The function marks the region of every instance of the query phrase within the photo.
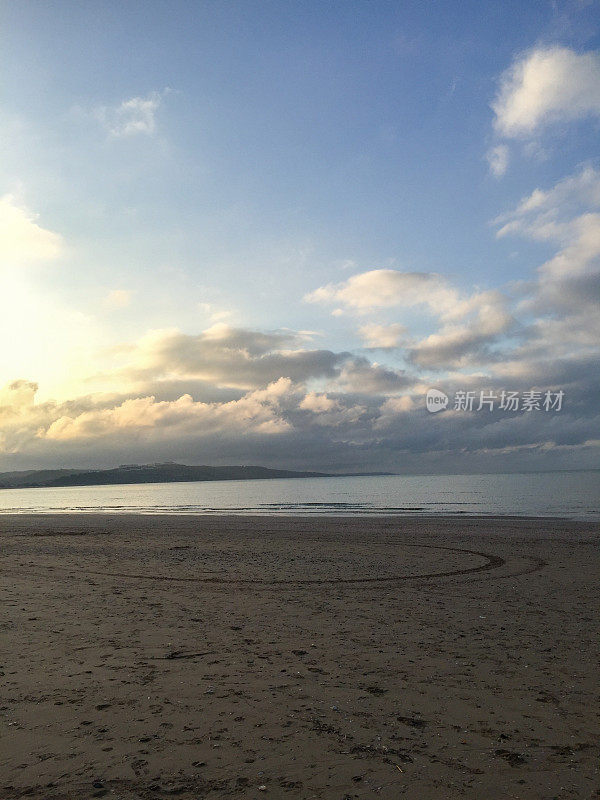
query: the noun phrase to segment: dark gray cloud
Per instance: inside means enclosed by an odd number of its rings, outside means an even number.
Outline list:
[[[144,385],[160,381],[196,381],[198,386],[202,383],[246,389],[261,387],[282,377],[288,377],[295,382],[304,382],[311,379],[336,377],[341,365],[351,357],[350,353],[335,353],[329,350],[307,348],[305,339],[299,334],[284,331],[268,333],[219,325],[197,335],[190,335],[175,331],[155,331],[144,337],[134,345],[120,351],[127,364],[110,375],[95,376],[95,380],[111,378],[120,383],[126,382]]]
[[[467,377],[435,382],[452,397],[457,389],[493,391],[563,388],[565,395],[561,412],[444,412],[432,415],[425,410],[424,387],[407,384],[402,391],[393,379],[394,394],[353,391],[311,392],[285,378],[263,389],[252,390],[234,398],[218,398],[205,403],[185,394],[174,400],[118,395],[91,396],[61,404],[49,403],[32,404],[21,392],[19,408],[0,406],[0,429],[12,458],[6,468],[64,464],[98,466],[135,461],[177,460],[220,463],[257,462],[269,465],[339,470],[364,469],[388,469],[396,471],[443,471],[442,464],[451,471],[505,468],[563,468],[592,465],[599,449],[591,440],[600,423],[597,400],[600,387],[598,365],[593,359],[562,360],[539,366],[537,374],[510,379]],[[358,366],[368,373],[368,363]]]

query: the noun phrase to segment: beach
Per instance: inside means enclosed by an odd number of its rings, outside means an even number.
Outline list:
[[[369,798],[429,800],[600,798],[598,686],[598,589],[600,527],[594,523],[551,519],[460,517],[291,517],[104,514],[0,515],[2,664],[0,798],[262,798],[342,800]]]

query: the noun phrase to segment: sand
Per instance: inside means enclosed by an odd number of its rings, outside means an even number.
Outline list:
[[[269,518],[100,515],[0,516],[2,653],[0,798],[228,798],[412,798],[416,800],[600,798],[598,686],[598,591],[600,530],[597,525],[556,520],[380,518]]]

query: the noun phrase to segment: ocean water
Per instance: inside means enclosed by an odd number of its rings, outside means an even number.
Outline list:
[[[481,475],[426,475],[197,482],[0,490],[0,513],[67,513],[72,512],[226,514],[401,515],[413,514],[434,515],[453,514],[539,516],[594,520],[600,519],[600,471]]]

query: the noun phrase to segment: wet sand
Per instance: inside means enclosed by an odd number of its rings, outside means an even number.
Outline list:
[[[472,800],[600,798],[598,684],[598,591],[600,530],[596,524],[554,520],[442,518],[298,518],[95,515],[0,516],[1,633],[0,798],[272,798]]]

